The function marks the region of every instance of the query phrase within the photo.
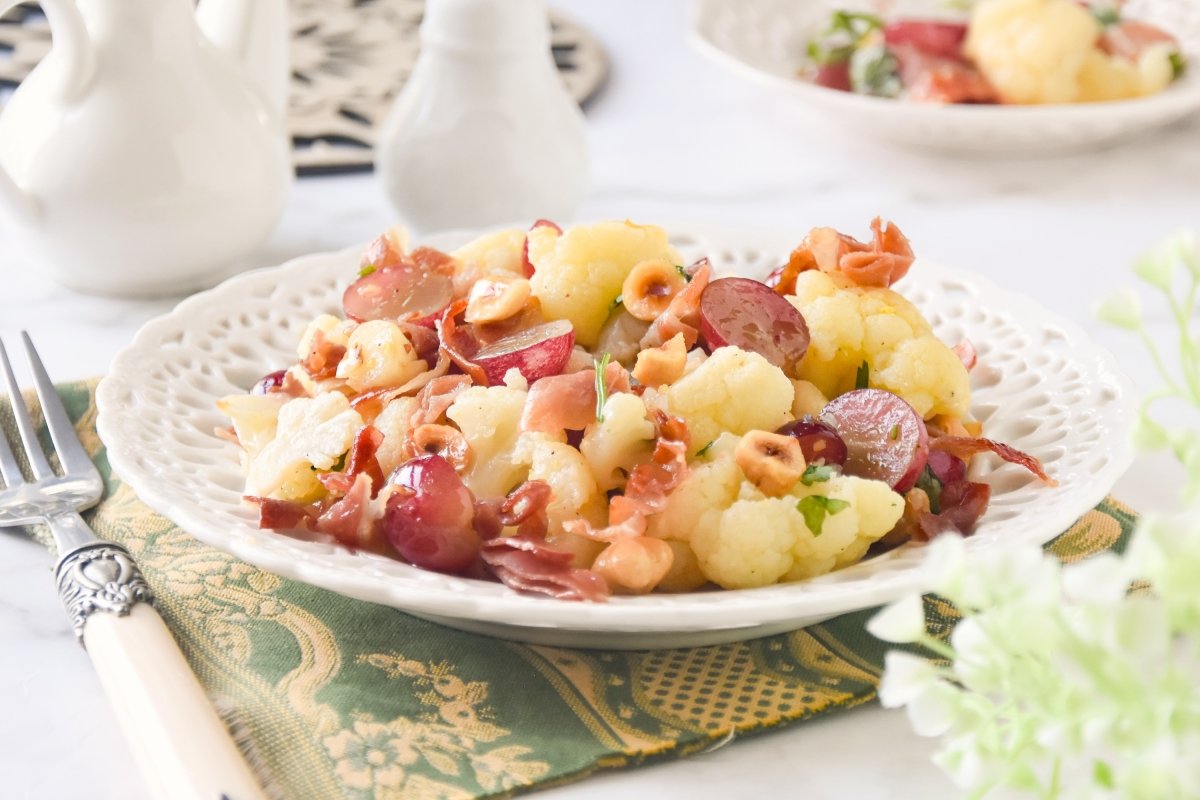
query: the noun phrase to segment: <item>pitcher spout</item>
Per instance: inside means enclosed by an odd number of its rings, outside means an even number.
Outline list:
[[[197,9],[197,21],[211,42],[227,52],[238,62],[272,109],[281,116],[285,115],[289,74],[289,35],[287,0],[201,0]]]

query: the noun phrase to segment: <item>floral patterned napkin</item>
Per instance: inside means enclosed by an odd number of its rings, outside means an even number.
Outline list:
[[[191,664],[270,792],[282,798],[486,798],[576,780],[595,771],[684,756],[727,740],[872,701],[887,647],[863,630],[872,610],[854,613],[792,633],[727,645],[650,652],[590,651],[525,645],[451,630],[382,606],[355,600],[262,571],[199,542],[140,503],[132,491],[112,475],[95,429],[94,381],[60,386],[60,392],[107,482],[106,496],[88,516],[98,534],[130,548],[157,596],[158,606]],[[1124,544],[1136,517],[1127,509],[1108,499],[1048,546],[1068,560]],[[955,619],[935,597],[925,605],[934,624],[949,632]],[[0,407],[0,421],[9,428],[12,415]]]

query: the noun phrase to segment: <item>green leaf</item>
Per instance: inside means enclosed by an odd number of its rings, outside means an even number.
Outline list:
[[[883,19],[871,14],[842,11],[835,11],[832,15],[829,24],[819,37],[815,38],[808,43],[806,51],[809,59],[819,66],[827,66],[849,62],[856,50],[868,34],[883,27]]]
[[[1173,74],[1173,79],[1179,79],[1186,73],[1188,66],[1188,59],[1181,53],[1176,51],[1169,54],[1169,58]]]
[[[696,457],[698,458],[706,456],[716,442],[716,439],[713,439],[706,444],[701,450],[697,452]]]
[[[850,61],[850,74],[851,86],[856,93],[889,98],[898,97],[904,87],[899,72],[899,62],[886,46],[879,44],[858,48],[852,55]]]
[[[826,482],[834,475],[834,467],[831,465],[808,465],[800,479],[803,485],[810,486],[819,482]]]
[[[943,488],[943,484],[936,476],[932,470],[927,465],[923,470],[916,483],[915,487],[923,490],[929,498],[931,512],[935,514],[941,513],[940,503],[940,499]]]
[[[869,387],[870,368],[868,362],[864,360],[857,370],[855,384],[855,389],[864,389]]]
[[[607,400],[607,386],[605,374],[608,365],[611,359],[611,354],[607,352],[595,363],[596,412],[596,418],[597,422],[603,423],[604,419],[604,415],[603,410]]]
[[[376,265],[372,264],[368,264],[361,267],[358,274],[360,278],[365,277],[375,272],[377,269]]]
[[[1166,447],[1170,441],[1167,431],[1150,417],[1144,410],[1135,418],[1132,435],[1135,447],[1144,451],[1155,451]]]
[[[1093,778],[1096,784],[1105,789],[1111,790],[1117,788],[1114,776],[1110,765],[1105,762],[1099,760],[1094,763],[1093,774]]]
[[[1176,239],[1172,238],[1160,244],[1138,258],[1134,265],[1134,271],[1137,276],[1148,283],[1166,291],[1171,291],[1179,258],[1179,249]]]
[[[815,537],[821,535],[826,516],[836,514],[851,506],[848,501],[825,497],[820,495],[811,495],[800,500],[797,504],[797,509],[802,515],[806,525]]]
[[[1109,27],[1117,24],[1121,21],[1120,12],[1118,8],[1114,6],[1105,4],[1092,5],[1091,10],[1096,20],[1104,27]]]
[[[1142,311],[1140,299],[1134,290],[1130,288],[1124,288],[1098,303],[1094,309],[1095,316],[1102,321],[1113,326],[1129,330],[1138,330],[1142,325]]]
[[[692,275],[689,274],[686,267],[676,264],[675,268],[680,275],[689,283],[692,279]]]

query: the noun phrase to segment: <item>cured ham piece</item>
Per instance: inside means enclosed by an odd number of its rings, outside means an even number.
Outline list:
[[[314,334],[312,343],[306,357],[301,361],[301,365],[314,380],[322,380],[335,377],[337,368],[346,353],[346,348],[341,345],[331,342],[321,330],[316,330]]]
[[[410,428],[415,428],[421,425],[439,423],[443,418],[447,409],[454,403],[458,395],[472,385],[471,379],[464,375],[444,375],[429,381],[416,396],[417,406],[409,420]]]
[[[969,372],[976,366],[978,358],[977,352],[974,346],[969,340],[964,338],[955,346],[952,350],[962,363],[965,369]]]
[[[701,296],[711,279],[712,271],[711,264],[707,258],[702,258],[689,268],[690,281],[671,301],[663,312],[651,324],[650,328],[640,341],[640,348],[645,349],[659,347],[679,334],[683,335],[686,348],[691,349],[699,338],[699,308]]]
[[[507,497],[476,501],[475,508],[474,526],[481,539],[486,541],[500,536],[504,527],[517,527],[520,535],[542,539],[548,530],[549,523],[546,509],[553,495],[549,484],[540,480],[529,480],[514,489]]]
[[[259,506],[260,515],[259,524],[260,529],[285,530],[311,530],[321,512],[319,504],[303,504],[293,501],[246,495],[243,499]]]
[[[384,438],[383,432],[367,424],[356,433],[347,458],[347,462],[344,470],[319,474],[318,479],[327,490],[340,494],[348,493],[361,474],[369,479],[370,497],[374,497],[386,482],[376,454]]]
[[[596,420],[596,374],[594,368],[573,373],[546,377],[536,381],[530,388],[523,408],[520,426],[521,432],[536,431],[556,435],[565,430],[581,430]],[[607,365],[605,372],[606,387],[609,393],[626,392],[630,389],[629,374],[620,364],[613,362]]]
[[[786,265],[772,273],[766,281],[778,294],[787,295],[796,293],[796,277],[802,272],[815,269],[841,273],[859,286],[888,287],[906,275],[915,258],[909,241],[894,223],[888,222],[885,227],[880,218],[876,217],[871,224],[873,235],[871,243],[864,243],[830,228],[816,228],[809,233],[799,247],[792,252]]]
[[[1156,46],[1167,46],[1173,49],[1178,49],[1178,40],[1171,34],[1152,24],[1135,20],[1125,20],[1113,25],[1107,26],[1097,44],[1100,49],[1107,54],[1125,59],[1136,63],[1147,50]]]
[[[607,582],[592,570],[571,567],[572,554],[554,549],[535,538],[519,536],[495,538],[485,542],[481,552],[483,561],[503,584],[519,591],[547,595],[558,599],[597,602],[606,600],[610,593]]]
[[[365,473],[359,473],[343,496],[317,517],[313,529],[331,536],[346,547],[382,552],[387,552],[385,541],[378,528],[377,521],[371,507],[373,480]]]
[[[1046,474],[1040,460],[1011,446],[985,438],[964,436],[942,436],[930,440],[930,448],[948,453],[966,461],[976,454],[987,452],[993,453],[1008,462],[1024,467],[1049,486],[1057,486],[1057,481]]]
[[[482,347],[481,343],[471,334],[469,326],[460,328],[457,321],[457,316],[465,311],[468,301],[464,298],[456,301],[446,308],[437,325],[437,329],[441,342],[441,350],[475,383],[482,386],[487,386],[489,382],[485,371],[471,360]]]
[[[647,516],[664,510],[668,496],[687,476],[687,454],[690,442],[690,433],[684,420],[668,415],[659,409],[653,409],[652,417],[657,433],[657,440],[650,461],[634,467],[628,479],[624,494],[612,497],[609,506],[609,525],[603,528],[595,528],[586,520],[573,520],[564,524],[564,531],[599,541],[612,541],[640,536],[645,533]]]

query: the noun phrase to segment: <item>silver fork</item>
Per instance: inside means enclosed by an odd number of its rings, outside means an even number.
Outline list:
[[[27,480],[7,438],[0,434],[0,527],[25,526],[41,522],[49,526],[60,555],[55,571],[59,592],[80,641],[85,645],[153,796],[202,800],[263,800],[261,789],[155,608],[151,591],[128,550],[119,544],[99,540],[77,511],[95,506],[103,494],[103,480],[84,449],[27,333],[21,335],[34,377],[34,384],[62,473],[57,475],[46,458],[30,415],[23,402],[4,345],[0,341],[0,366],[32,480]]]

